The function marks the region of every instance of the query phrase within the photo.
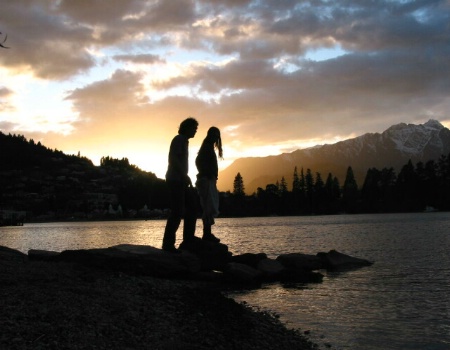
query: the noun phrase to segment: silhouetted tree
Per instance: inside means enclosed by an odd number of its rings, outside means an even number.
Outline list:
[[[240,173],[238,172],[234,180],[233,185],[233,194],[236,196],[245,196],[245,191],[244,182],[242,177]]]
[[[279,194],[279,214],[282,215],[289,215],[294,213],[294,208],[292,204],[292,192],[288,192],[288,186],[286,180],[284,176],[283,175],[278,186]]]
[[[357,207],[359,196],[358,187],[354,175],[354,174],[352,169],[350,165],[347,170],[346,176],[342,192],[343,208],[345,212],[350,213],[357,213]]]
[[[381,198],[382,194],[381,189],[381,172],[375,168],[370,168],[367,172],[361,191],[362,209],[364,212],[375,213],[381,211]]]
[[[381,203],[380,204],[380,212],[391,212],[395,211],[397,206],[396,199],[395,191],[396,181],[396,175],[394,170],[391,166],[391,168],[382,168],[380,176],[380,182],[379,186],[381,194],[380,199]]]
[[[324,203],[325,207],[324,209],[326,214],[330,214],[337,213],[339,210],[340,189],[339,181],[338,181],[337,177],[333,177],[331,173],[329,173],[326,180],[324,188],[324,197],[325,195]]]
[[[450,210],[450,154],[447,156],[441,156],[438,161],[437,169],[439,181],[439,204],[438,206],[440,210]]]
[[[297,214],[302,212],[301,207],[304,202],[304,181],[303,170],[302,168],[303,185],[301,178],[298,174],[297,166],[295,166],[293,175],[292,192],[292,196],[291,205],[293,213]]]
[[[279,186],[275,184],[270,184],[266,185],[265,193],[266,207],[269,215],[277,214],[280,215],[280,197]]]
[[[419,161],[416,165],[416,172],[418,184],[418,200],[422,208],[429,206],[436,208],[439,204],[439,182],[437,176],[437,164],[432,160],[425,163]]]
[[[409,160],[407,164],[403,166],[397,178],[396,190],[400,211],[419,211],[424,209],[419,201],[418,196],[418,178],[411,160]]]
[[[312,174],[311,169],[308,168],[306,172],[305,179],[305,211],[307,214],[311,214],[313,210],[314,190],[314,180]]]
[[[282,177],[279,184],[279,191],[281,196],[285,195],[288,191],[287,183],[283,175]]]
[[[297,166],[295,166],[293,176],[292,190],[293,192],[298,191],[300,191],[300,178],[298,174]]]
[[[319,172],[316,172],[316,177],[314,183],[314,189],[313,194],[314,198],[313,203],[314,207],[313,208],[313,213],[317,214],[321,214],[325,211],[324,207],[325,195],[325,188],[324,190],[325,185]]]

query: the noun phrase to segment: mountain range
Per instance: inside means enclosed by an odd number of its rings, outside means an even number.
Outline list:
[[[219,173],[218,187],[220,191],[232,191],[235,177],[239,172],[243,179],[246,194],[252,194],[260,187],[265,189],[266,185],[277,183],[283,176],[289,187],[291,186],[295,167],[297,167],[298,173],[303,169],[305,173],[308,168],[313,174],[320,173],[324,181],[329,173],[337,177],[342,186],[348,167],[351,166],[359,188],[363,183],[368,169],[373,168],[381,169],[392,167],[397,173],[410,160],[415,164],[420,161],[436,160],[443,155],[447,156],[450,152],[450,130],[442,125],[439,121],[431,119],[427,122],[419,125],[402,123],[391,126],[382,133],[367,133],[361,136],[332,144],[320,145],[274,156],[239,158]]]

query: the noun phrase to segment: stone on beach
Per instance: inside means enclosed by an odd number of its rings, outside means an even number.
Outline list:
[[[261,284],[263,276],[262,272],[248,265],[239,263],[231,262],[227,266],[224,272],[224,278],[226,282],[233,284],[237,284],[245,286],[254,286],[252,287],[258,286]]]
[[[244,254],[232,256],[231,260],[233,262],[245,264],[254,267],[252,268],[257,268],[258,265],[260,261],[266,259],[267,255],[264,253],[244,253]]]
[[[323,268],[322,260],[315,255],[306,254],[298,253],[291,253],[289,254],[283,254],[278,256],[277,259],[280,262],[287,268],[295,269],[299,270],[308,271],[318,270]]]
[[[146,275],[137,277],[132,269],[127,273],[121,273],[124,253],[136,255],[125,265],[138,261],[136,256],[152,255],[156,258],[182,262],[181,256],[193,255],[185,251],[181,254],[168,253],[152,247],[128,245],[122,245],[103,249],[84,251],[79,254],[51,252],[33,249],[31,257],[16,250],[0,246],[0,296],[2,301],[0,343],[0,349],[65,349],[69,350],[86,349],[194,349],[198,350],[219,349],[249,349],[311,350],[317,348],[297,330],[288,329],[271,313],[258,311],[244,304],[240,304],[222,294],[218,284],[175,278],[157,278]],[[114,257],[118,257],[112,270],[98,263],[107,262]],[[79,261],[87,255],[89,259],[85,262]],[[61,254],[67,261],[57,260]],[[101,258],[91,259],[98,254]],[[144,272],[142,267],[136,272]]]
[[[222,243],[214,243],[195,238],[180,244],[181,254],[173,254],[151,246],[127,244],[123,244],[105,248],[73,250],[67,250],[60,253],[56,252],[40,250],[31,250],[27,253],[30,260],[57,261],[76,263],[91,267],[118,271],[132,275],[139,275],[165,278],[194,279],[201,280],[218,281],[234,285],[249,286],[258,286],[265,282],[300,283],[315,283],[322,282],[324,276],[319,270],[334,270],[358,268],[372,265],[368,260],[357,258],[332,250],[327,253],[320,252],[316,255],[297,253],[281,254],[275,259],[268,258],[265,253],[246,253],[234,256],[228,250],[228,246]]]
[[[30,258],[34,260],[57,261],[76,263],[86,266],[111,270],[114,270],[133,275],[151,276],[164,278],[185,277],[200,271],[200,261],[197,256],[188,252],[183,252],[183,254],[172,254],[150,246],[140,245],[123,244],[107,248],[68,250],[55,254],[40,250],[31,250],[29,253]]]
[[[339,270],[352,269],[366,266],[370,266],[374,263],[365,259],[350,256],[339,252],[335,250],[331,250],[327,253],[323,252],[319,252],[317,255],[321,260],[325,268],[329,270]]]
[[[257,269],[262,272],[264,281],[269,281],[267,282],[275,281],[279,280],[281,276],[285,270],[285,267],[278,261],[273,259],[267,258],[266,259],[262,259],[257,265]]]
[[[197,237],[194,237],[190,239],[181,243],[179,249],[183,251],[189,252],[193,254],[199,258],[200,262],[201,271],[218,270],[223,270],[230,260],[232,254],[228,250],[228,246],[224,244],[220,243],[211,242],[206,240],[203,240]]]
[[[9,261],[25,261],[28,259],[27,255],[17,250],[2,246],[0,246],[0,259],[2,260]]]

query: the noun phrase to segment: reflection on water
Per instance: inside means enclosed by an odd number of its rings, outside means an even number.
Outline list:
[[[297,285],[267,284],[262,289],[232,293],[234,299],[277,312],[289,327],[312,331],[312,339],[323,346],[327,343],[338,349],[424,349],[437,350],[450,349],[450,230],[450,213],[429,213],[423,214],[358,215],[311,217],[218,219],[215,232],[234,254],[264,252],[273,259],[281,253],[300,252],[311,254],[332,249],[374,261],[374,266],[341,273],[326,273],[322,284]],[[0,227],[0,244],[26,252],[31,249],[59,250],[106,247],[124,243],[153,245],[160,248],[165,224],[163,220],[149,221],[31,224],[20,227]],[[182,227],[179,228],[178,243],[181,237]],[[200,222],[197,231],[201,232]]]
[[[0,228],[0,244],[19,250],[26,253],[30,249],[39,249],[59,251],[71,249],[78,249],[101,248],[113,246],[119,244],[142,244],[160,247],[166,221],[156,220],[154,221],[117,221],[95,222],[42,223],[30,224],[20,227],[6,227]]]

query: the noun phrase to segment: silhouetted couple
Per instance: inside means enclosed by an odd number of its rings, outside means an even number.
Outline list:
[[[196,164],[198,171],[195,190],[188,174],[189,166],[189,139],[195,137],[198,127],[198,122],[193,118],[187,118],[179,126],[178,135],[173,138],[170,147],[168,161],[168,169],[166,175],[166,181],[168,185],[170,196],[170,212],[165,228],[162,249],[173,253],[180,252],[175,248],[176,234],[182,219],[184,217],[183,236],[183,242],[194,238],[196,225],[198,195],[202,208],[203,234],[202,239],[213,242],[221,242],[211,233],[211,228],[214,223],[214,218],[218,215],[219,199],[216,185],[218,176],[218,164],[215,149],[217,149],[219,157],[223,156],[221,137],[219,128],[211,127],[202,143],[196,159]]]

